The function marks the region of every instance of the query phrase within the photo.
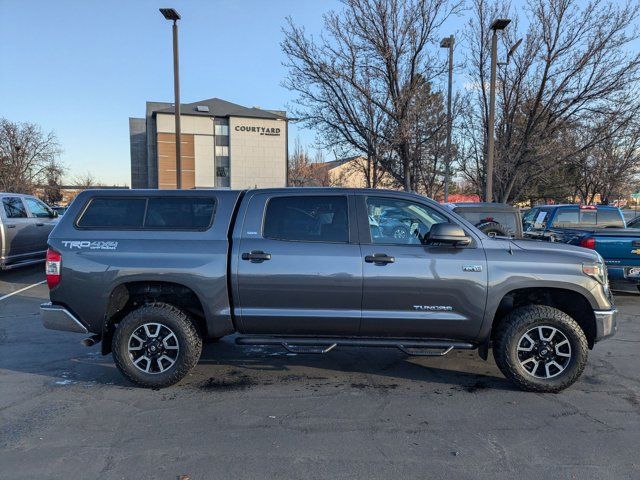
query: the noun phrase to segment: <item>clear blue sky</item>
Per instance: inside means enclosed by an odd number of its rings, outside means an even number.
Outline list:
[[[96,178],[106,183],[130,183],[130,160],[128,130],[128,116],[144,116],[145,100],[173,101],[171,24],[158,11],[158,7],[173,6],[181,15],[180,29],[181,95],[183,103],[216,96],[243,105],[282,110],[293,97],[280,84],[285,75],[279,43],[285,16],[290,15],[311,32],[319,32],[322,13],[338,5],[334,0],[251,0],[171,1],[0,0],[0,116],[15,121],[34,121],[47,131],[54,130],[64,150],[61,160],[70,168],[69,177],[91,171]],[[313,133],[300,131],[292,124],[290,140],[299,135],[305,144],[313,142]]]

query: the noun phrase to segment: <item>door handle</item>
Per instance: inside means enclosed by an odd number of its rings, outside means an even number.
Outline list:
[[[40,227],[45,225],[43,224],[45,223],[41,223],[40,222],[36,223],[36,226]]]
[[[384,265],[390,263],[395,263],[395,258],[391,256],[385,255],[387,254],[375,253],[377,254],[365,256],[365,262],[369,263],[373,263],[377,265]]]
[[[10,224],[6,225],[6,227],[12,229],[12,228],[16,228],[16,225],[14,224]]]
[[[271,259],[271,253],[266,253],[262,251],[252,251],[249,253],[246,252],[241,255],[242,260],[248,260],[254,263],[260,263],[267,260]]]

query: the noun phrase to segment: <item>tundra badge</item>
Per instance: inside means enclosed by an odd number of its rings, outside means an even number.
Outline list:
[[[463,265],[462,267],[463,271],[468,272],[481,272],[483,268],[482,267],[481,265]]]

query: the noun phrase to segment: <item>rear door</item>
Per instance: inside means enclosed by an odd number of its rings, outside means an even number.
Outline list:
[[[424,238],[434,224],[452,221],[447,213],[426,203],[389,196],[357,196],[357,200],[363,267],[363,305],[361,334],[367,336],[378,336],[473,339],[477,335],[483,319],[487,293],[487,261],[479,239],[468,231],[474,240],[469,247],[434,246],[424,245]],[[397,220],[410,227],[408,236],[404,238],[395,235],[393,230],[377,220],[393,210]]]
[[[2,198],[3,220],[3,227],[5,231],[5,251],[4,255],[10,260],[14,257],[27,254],[31,251],[31,246],[28,232],[31,221],[21,197],[15,196],[6,196]]]
[[[355,209],[352,196],[345,193],[319,192],[310,193],[280,194],[256,193],[249,198],[241,229],[236,228],[234,253],[236,317],[240,319],[242,333],[268,334],[353,335],[358,333],[361,314],[362,284],[362,261],[355,228]]]

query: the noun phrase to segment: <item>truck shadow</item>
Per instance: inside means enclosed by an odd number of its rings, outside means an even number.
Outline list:
[[[309,384],[313,386],[346,385],[353,388],[387,390],[419,388],[427,386],[432,389],[448,386],[455,390],[474,392],[487,389],[500,390],[512,390],[516,389],[500,374],[492,360],[485,362],[478,357],[476,352],[456,352],[444,357],[412,357],[390,348],[346,348],[336,349],[326,354],[292,354],[278,347],[237,346],[231,337],[220,342],[206,345],[196,371],[198,376],[209,377],[199,383],[203,389],[216,390],[246,389],[255,386],[296,382],[302,385]]]

